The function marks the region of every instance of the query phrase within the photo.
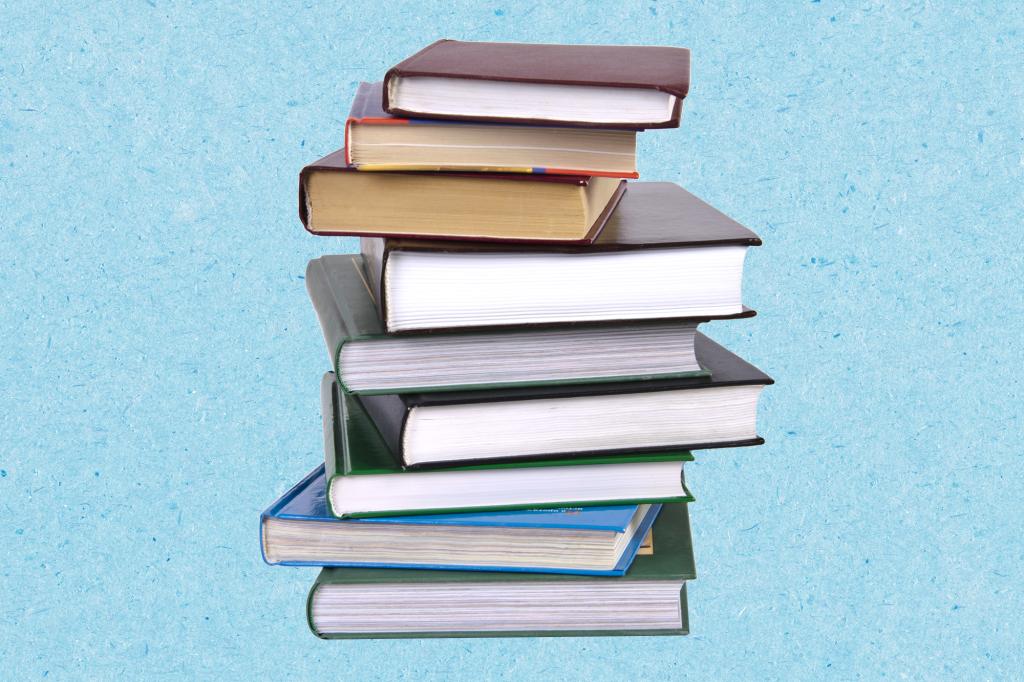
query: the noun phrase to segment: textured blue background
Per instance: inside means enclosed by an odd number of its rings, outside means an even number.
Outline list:
[[[423,3],[262,5],[247,11],[151,0],[131,3],[7,3],[0,12],[0,325],[3,331],[0,408],[0,661],[15,678],[275,676],[369,678],[802,678],[1010,676],[1022,669],[1021,341],[1024,19],[1018,5],[774,3]],[[677,181],[760,233],[767,243],[749,258],[745,296],[757,319],[712,325],[711,333],[776,376],[761,406],[763,448],[705,452],[689,470],[699,577],[690,590],[692,637],[675,638],[319,642],[306,631],[303,600],[315,570],[266,567],[257,550],[257,513],[321,457],[317,386],[327,359],[301,277],[309,257],[352,249],[352,240],[313,238],[296,218],[296,175],[301,165],[341,145],[343,120],[357,81],[378,79],[388,66],[442,35],[467,39],[684,45],[693,49],[693,85],[680,130],[647,132],[639,145],[644,179]]]

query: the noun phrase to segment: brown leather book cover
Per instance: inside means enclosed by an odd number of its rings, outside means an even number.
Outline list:
[[[417,117],[507,121],[511,119],[428,114],[391,107],[388,98],[389,84],[393,77],[441,77],[478,80],[647,89],[660,91],[678,97],[670,120],[645,123],[585,122],[560,121],[559,125],[622,129],[673,128],[679,125],[682,103],[688,92],[690,79],[690,52],[687,48],[658,46],[574,45],[476,42],[441,39],[389,69],[384,78],[383,107],[391,115]],[[514,119],[521,122],[550,125],[551,121]]]
[[[502,181],[537,182],[586,186],[591,180],[590,176],[572,175],[510,173],[487,173],[440,171],[377,171],[377,175],[394,174],[419,176],[428,175],[469,178],[485,182]],[[300,220],[307,231],[316,235],[321,235],[310,228],[309,213],[306,190],[307,179],[313,172],[358,172],[356,168],[348,163],[346,149],[342,148],[302,168],[299,176],[298,199]],[[476,238],[476,243],[529,243],[585,245],[593,243],[614,211],[625,191],[626,181],[622,179],[617,190],[584,237],[579,240],[569,241],[541,240],[521,238]],[[360,231],[332,231],[321,236],[343,236],[348,235],[361,236]],[[458,236],[436,235],[433,239],[444,241],[465,241],[466,238]],[[384,235],[376,233],[372,236],[400,238],[404,235]]]

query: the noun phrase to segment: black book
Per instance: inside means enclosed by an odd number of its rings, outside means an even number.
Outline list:
[[[712,376],[605,384],[559,385],[453,392],[364,395],[358,397],[390,448],[409,467],[463,464],[488,461],[619,453],[658,452],[763,444],[756,432],[757,403],[762,388],[774,381],[760,370],[698,332],[695,345],[698,361]]]

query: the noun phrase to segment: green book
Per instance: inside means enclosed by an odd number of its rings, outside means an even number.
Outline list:
[[[710,372],[700,366],[695,350],[695,334],[701,319],[651,320],[590,324],[567,324],[388,335],[380,319],[377,295],[372,288],[361,255],[333,255],[311,260],[306,269],[306,287],[321,326],[330,361],[344,390],[358,394],[436,392],[474,389],[639,381],[654,379],[709,376]]]
[[[682,635],[689,633],[685,582],[696,577],[687,504],[665,505],[653,528],[653,555],[638,556],[625,576],[597,578],[577,575],[358,568],[331,568],[323,569],[311,588],[307,602],[307,618],[312,632],[322,638],[471,637],[520,636]]]
[[[334,516],[341,518],[528,509],[542,507],[568,507],[693,501],[682,478],[682,462],[694,460],[688,451],[547,460],[535,460],[461,466],[439,470],[403,469],[356,397],[341,390],[332,373],[325,373],[321,385],[328,506]]]

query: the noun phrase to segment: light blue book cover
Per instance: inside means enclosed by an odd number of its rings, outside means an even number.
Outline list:
[[[625,505],[594,507],[474,513],[380,517],[341,520],[331,516],[326,499],[326,483],[324,466],[320,465],[270,506],[261,516],[261,550],[265,562],[276,565],[303,566],[351,566],[412,568],[561,573],[616,576],[625,574],[661,508],[660,504],[651,506],[616,566],[610,571],[517,567],[474,566],[438,564],[424,565],[347,562],[343,563],[327,563],[315,561],[294,561],[272,562],[266,556],[263,534],[265,521],[269,518],[296,520],[310,523],[435,525],[553,529],[595,530],[625,532],[638,509],[638,505]]]

